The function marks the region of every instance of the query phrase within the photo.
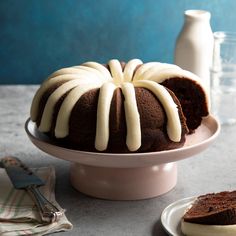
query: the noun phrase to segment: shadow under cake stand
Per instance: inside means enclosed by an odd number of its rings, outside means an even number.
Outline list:
[[[34,145],[43,151],[51,155],[71,162],[71,182],[74,188],[83,193],[94,197],[113,200],[134,200],[151,198],[165,193],[172,189],[177,184],[177,161],[197,154],[207,149],[219,134],[220,130],[220,126],[217,120],[213,116],[209,116],[203,120],[201,125],[192,135],[187,135],[185,145],[181,148],[170,150],[157,152],[139,153],[126,154],[106,153],[87,152],[69,149],[52,144],[49,140],[47,136],[37,131],[35,123],[29,119],[26,121],[25,128],[27,134]]]

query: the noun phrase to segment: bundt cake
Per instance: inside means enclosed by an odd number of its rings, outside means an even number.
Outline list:
[[[230,191],[223,191],[225,192],[212,193],[200,196],[195,200],[191,206],[185,213],[183,217],[181,225],[181,229],[184,235],[191,236],[203,236],[207,235],[218,236],[236,236],[236,191],[228,192]]]
[[[113,153],[144,152],[167,150],[184,146],[186,134],[193,132],[201,124],[202,118],[208,115],[208,97],[198,77],[190,72],[186,71],[175,65],[156,62],[143,63],[140,59],[132,59],[127,63],[112,59],[106,65],[95,62],[87,62],[81,65],[61,69],[50,75],[48,79],[44,81],[36,93],[31,106],[31,120],[35,122],[39,132],[43,132],[51,138],[52,142],[65,147],[79,150],[107,152]]]

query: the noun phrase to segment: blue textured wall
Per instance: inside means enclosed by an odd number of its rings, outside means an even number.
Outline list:
[[[236,0],[207,0],[203,1],[179,0],[142,0],[138,1],[124,0],[63,0],[0,0],[0,84],[30,84],[39,83],[50,73],[59,68],[77,64],[90,60],[104,62],[112,58],[117,58],[125,61],[132,58],[139,58],[145,61],[157,60],[164,62],[173,62],[173,53],[176,38],[183,24],[183,12],[187,9],[202,9],[209,10],[212,14],[211,24],[213,31],[220,30],[236,30]]]

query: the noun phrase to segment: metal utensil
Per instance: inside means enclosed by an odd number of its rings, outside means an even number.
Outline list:
[[[52,223],[58,221],[63,214],[64,212],[56,207],[51,202],[47,200],[39,190],[38,187],[44,185],[46,183],[37,176],[25,165],[17,158],[15,157],[9,156],[1,159],[1,162],[7,173],[12,183],[16,189],[24,189],[30,194],[38,208],[40,213],[42,222]]]

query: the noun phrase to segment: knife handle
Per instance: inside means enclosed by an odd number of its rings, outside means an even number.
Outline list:
[[[32,185],[28,187],[27,190],[33,198],[39,210],[41,216],[42,222],[52,223],[58,221],[62,216],[64,212],[64,211],[59,209],[49,201],[45,198],[36,185]]]

